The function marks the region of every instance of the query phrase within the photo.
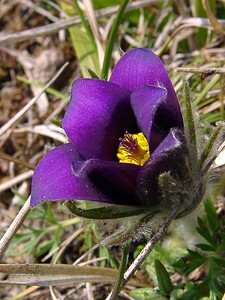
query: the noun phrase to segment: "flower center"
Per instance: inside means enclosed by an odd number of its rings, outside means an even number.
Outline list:
[[[148,160],[150,156],[149,147],[148,143],[143,133],[142,132],[137,134],[131,134],[127,132],[125,132],[124,137],[120,139],[120,143],[118,148],[117,157],[120,163],[128,163],[132,164],[141,165],[141,166]]]

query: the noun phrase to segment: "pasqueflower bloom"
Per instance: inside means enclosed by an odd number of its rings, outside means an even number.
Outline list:
[[[62,121],[62,125],[69,139],[69,143],[57,147],[51,151],[38,163],[33,177],[31,197],[31,206],[49,200],[87,200],[111,204],[135,206],[151,206],[159,203],[162,191],[159,182],[159,175],[168,172],[174,178],[181,178],[187,170],[184,166],[188,155],[188,151],[184,136],[183,121],[177,97],[166,70],[159,57],[149,50],[137,48],[129,51],[120,59],[113,71],[109,81],[94,79],[78,79],[73,83],[70,103]]]
[[[187,84],[184,80],[182,100],[182,114],[175,92],[165,68],[158,56],[148,49],[134,49],[127,52],[119,61],[113,71],[109,81],[94,79],[78,79],[73,83],[70,103],[63,120],[62,125],[69,139],[68,143],[57,147],[48,153],[38,164],[34,173],[31,194],[31,207],[45,201],[66,200],[66,204],[71,212],[82,217],[96,220],[105,242],[112,244],[126,243],[130,240],[144,238],[149,239],[166,221],[186,215],[195,209],[203,198],[206,190],[209,171],[218,154],[223,148],[224,124],[220,122],[206,142],[198,137]],[[82,202],[84,208],[80,208]]]

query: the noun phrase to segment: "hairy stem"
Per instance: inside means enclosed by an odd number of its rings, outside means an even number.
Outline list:
[[[175,210],[170,214],[162,225],[159,229],[153,236],[150,241],[149,241],[141,252],[124,274],[122,285],[125,285],[130,279],[141,265],[153,249],[156,243],[160,241],[166,232],[169,226],[176,217],[180,210],[180,206],[177,206]]]

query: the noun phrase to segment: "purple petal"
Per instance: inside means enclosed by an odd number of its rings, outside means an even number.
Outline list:
[[[180,111],[178,100],[171,82],[167,72],[162,62],[159,57],[150,50],[146,49],[137,48],[129,51],[121,58],[115,67],[113,71],[111,76],[110,81],[119,85],[131,91],[133,91],[138,88],[145,85],[151,85],[160,86],[166,88],[168,93],[167,98],[167,104],[170,109],[172,113],[175,108],[175,113],[177,116],[177,121],[181,127],[183,124],[181,114],[176,114]]]
[[[138,126],[145,135],[149,142],[151,154],[162,141],[166,136],[171,128],[180,126],[180,110],[176,111],[176,107],[173,108],[168,104],[167,91],[165,88],[153,86],[144,86],[140,88],[135,90],[131,95],[131,105],[137,121]]]
[[[149,160],[145,164],[140,171],[137,183],[137,193],[139,197],[142,204],[154,205],[158,201],[158,197],[160,197],[160,192],[158,184],[158,176],[165,172],[169,172],[173,176],[178,177],[182,176],[182,171],[184,167],[187,154],[187,150],[182,131],[181,131],[176,128],[172,128],[167,136],[159,146],[152,154]]]
[[[87,178],[92,182],[93,188],[101,194],[103,198],[115,204],[126,205],[141,205],[137,198],[135,192],[136,181],[141,167],[137,165],[115,162],[105,161],[96,159],[92,159],[85,162],[77,163],[76,161],[74,164],[74,172],[78,177]]]
[[[160,117],[160,113],[166,108],[166,102],[167,92],[165,88],[163,88],[152,86],[145,86],[134,91],[131,96],[131,104],[139,127],[149,142],[150,150],[151,154],[154,150],[165,137],[168,133],[171,127],[176,126],[176,121],[170,120],[171,116],[168,111],[167,117]]]
[[[133,132],[136,123],[130,105],[130,93],[125,89],[106,81],[94,79],[80,79],[74,82],[72,89],[71,101],[62,122],[64,129],[72,143],[85,160],[92,158],[111,160],[116,159],[116,154],[120,136],[121,138],[126,130]]]
[[[32,207],[41,202],[49,200],[55,201],[56,200],[94,200],[92,201],[112,203],[106,199],[102,198],[93,187],[87,179],[81,178],[75,175],[73,169],[73,162],[81,159],[74,148],[72,144],[68,143],[57,147],[45,155],[45,156],[38,164],[35,170],[32,183],[31,206]]]

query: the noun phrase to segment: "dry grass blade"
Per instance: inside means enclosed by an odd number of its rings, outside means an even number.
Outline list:
[[[38,290],[39,289],[41,288],[37,286],[32,286],[30,287],[29,287],[25,289],[21,292],[14,296],[7,299],[8,300],[17,300],[26,299],[23,297],[27,297],[32,293]]]
[[[0,132],[0,136],[4,134],[8,129],[17,123],[24,114],[31,108],[45,91],[46,89],[52,85],[52,84],[59,76],[64,70],[67,67],[68,63],[65,63],[56,74],[45,86],[36,97],[32,98],[18,113],[5,124],[1,127]]]
[[[218,21],[217,19],[213,14],[210,8],[209,1],[207,0],[202,0],[203,5],[206,11],[206,13],[212,25],[213,26],[216,33],[217,34],[223,36],[225,35],[225,32],[222,26]]]
[[[40,135],[41,135],[52,138],[55,141],[59,141],[63,143],[69,142],[67,138],[61,129],[55,126],[55,125],[50,124],[48,125],[38,125],[31,127],[25,127],[19,128],[14,130],[14,134],[19,133],[34,133]],[[1,154],[0,152],[0,156],[1,158]]]
[[[214,29],[214,28],[209,20],[210,19],[204,18],[196,17],[193,17],[189,18],[184,18],[182,21],[183,24],[190,24],[188,25],[196,27],[209,28]],[[220,22],[221,25],[225,26],[225,20],[223,19],[219,19],[216,21]]]
[[[118,270],[106,268],[77,266],[61,264],[57,265],[47,264],[0,264],[0,272],[6,275],[5,279],[0,280],[0,285],[10,284],[29,285],[46,286],[61,285],[73,283],[78,282],[84,282],[113,283],[116,279],[118,275]],[[134,284],[140,286],[144,286],[139,281],[135,280],[131,280],[129,284]]]
[[[34,3],[31,1],[26,0],[22,0],[22,1],[19,2],[21,3],[25,6],[30,8],[35,11],[41,15],[42,15],[50,20],[54,22],[60,20],[48,11],[44,9],[38,5]]]
[[[179,67],[175,70],[180,72],[197,73],[206,73],[206,75],[220,74],[224,74],[225,73],[225,69],[224,67],[220,68],[216,68],[200,67],[189,67],[187,68],[183,67]]]
[[[104,57],[104,50],[101,43],[101,40],[98,28],[97,20],[96,17],[95,12],[92,1],[88,0],[83,0],[83,1],[85,8],[86,15],[92,31],[93,33],[93,34],[97,48],[99,61],[100,61],[100,65],[102,68]]]
[[[35,166],[19,159],[9,155],[3,152],[0,152],[0,158],[6,160],[14,162],[14,163],[22,165],[30,169],[34,170],[35,168]]]
[[[76,231],[65,240],[62,242],[60,246],[58,246],[48,253],[41,261],[42,262],[44,262],[54,255],[56,253],[57,253],[57,257],[54,258],[54,260],[55,264],[62,253],[71,242],[81,234],[84,230],[84,228],[82,228]]]
[[[32,177],[34,171],[33,170],[29,170],[29,171],[23,173],[5,182],[0,185],[0,192],[2,192],[10,188],[19,183]]]
[[[1,18],[11,12],[9,11],[21,1],[19,0],[12,0],[14,1],[10,1],[10,3],[1,3],[1,2],[5,2],[3,1],[0,2],[0,19]]]
[[[63,20],[55,22],[55,23],[43,26],[38,27],[20,32],[8,35],[0,36],[0,44],[6,43],[8,44],[22,41],[39,36],[51,34],[58,31],[81,23],[81,21],[79,17],[75,17],[67,20]],[[157,0],[141,0],[139,1],[135,1],[131,3],[127,6],[127,11],[143,7],[148,6],[151,4],[156,3],[159,1]],[[99,10],[96,11],[96,18],[102,17],[105,16],[109,16],[117,12],[119,7],[120,6],[113,6],[115,7],[106,8]]]

